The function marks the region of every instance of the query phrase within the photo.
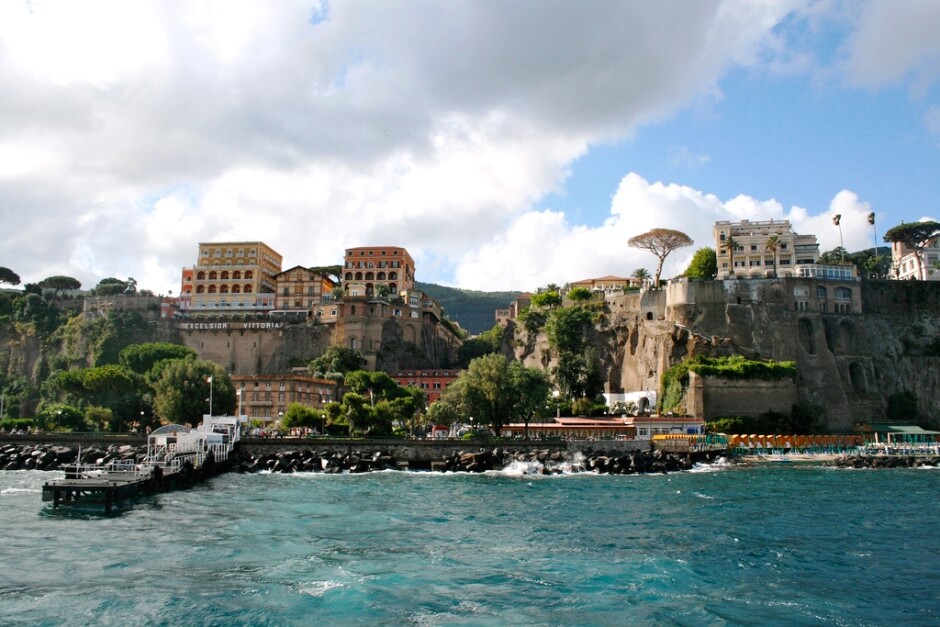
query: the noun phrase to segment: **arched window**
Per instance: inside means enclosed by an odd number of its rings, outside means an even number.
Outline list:
[[[198,287],[197,285],[196,292],[198,294],[203,294],[205,290],[204,286],[203,285],[199,285]]]
[[[397,272],[393,271],[390,271],[388,275],[388,279],[391,280],[396,280],[398,279]]]
[[[236,284],[232,286],[232,293],[234,293],[236,294],[241,292],[241,290],[240,286]]]
[[[244,287],[244,293],[252,293],[253,291],[252,287],[250,284],[246,284]]]
[[[361,272],[356,272],[355,275],[355,279],[361,281],[363,278],[363,273]]]
[[[835,288],[835,298],[843,300],[851,300],[852,296],[852,290],[848,288],[839,286]]]
[[[349,281],[350,281],[353,279],[353,275],[351,272],[347,272],[344,277],[344,280]]]
[[[217,287],[214,285],[210,285],[208,288],[208,293],[213,294],[215,294],[217,291]]]
[[[221,286],[220,287],[220,293],[225,294],[227,294],[229,290],[227,285],[223,285]]]
[[[377,280],[381,280],[382,281],[386,280],[386,273],[381,271],[377,273]]]
[[[237,270],[232,272],[232,279],[235,280],[240,280],[241,278],[241,272]]]
[[[396,283],[389,283],[389,289],[391,293],[396,293],[398,288]]]
[[[220,279],[223,280],[228,280],[229,278],[229,272],[227,271],[222,271],[220,275]]]
[[[827,290],[825,286],[817,286],[816,291],[816,299],[819,301],[825,301],[827,298]]]
[[[196,276],[196,279],[202,281],[200,280],[205,280],[206,277],[205,272],[201,271],[199,271]]]
[[[365,280],[370,281],[374,280],[374,273],[372,272],[366,272],[365,275]]]
[[[245,271],[245,277],[244,275],[245,280],[249,280],[253,279],[253,273],[250,269]]]
[[[210,271],[208,276],[209,280],[216,280],[218,276],[218,275],[216,271]]]

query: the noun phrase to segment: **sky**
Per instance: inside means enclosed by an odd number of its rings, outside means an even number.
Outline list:
[[[934,0],[589,0],[581,2],[550,0],[137,1],[1,0],[0,22],[0,263],[31,283],[56,274],[76,277],[87,290],[104,278],[135,278],[140,289],[177,295],[182,267],[195,265],[199,242],[263,241],[283,255],[283,268],[340,264],[348,246],[403,246],[415,257],[417,280],[483,291],[518,290],[656,268],[652,253],[626,246],[630,238],[654,228],[680,229],[696,242],[667,258],[663,278],[682,273],[697,248],[714,245],[714,221],[789,219],[796,232],[816,234],[823,252],[843,244],[850,251],[871,247],[892,225],[940,217],[940,4]]]

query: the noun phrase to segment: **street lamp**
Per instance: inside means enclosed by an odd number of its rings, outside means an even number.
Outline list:
[[[244,391],[240,388],[236,390],[238,410],[237,408],[238,417],[238,421],[241,422],[242,408],[242,391]]]
[[[210,376],[206,379],[210,386],[209,409],[209,417],[212,417],[213,413],[213,378],[214,377]]]
[[[60,427],[61,417],[63,412],[61,409],[57,411],[56,416],[56,431],[59,431]]]
[[[552,393],[552,397],[553,397],[556,408],[556,421],[560,421],[560,403],[559,405],[560,392],[558,389],[554,389]]]
[[[325,414],[321,414],[321,436],[325,436]]]

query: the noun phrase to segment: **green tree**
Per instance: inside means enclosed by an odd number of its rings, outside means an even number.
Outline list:
[[[90,425],[93,430],[98,431],[106,431],[113,422],[114,416],[113,411],[108,408],[96,406],[86,406],[84,416],[86,424]]]
[[[907,224],[903,223],[888,230],[884,236],[884,242],[900,243],[914,252],[918,267],[918,279],[926,279],[923,266],[923,250],[929,246],[933,238],[940,234],[940,223],[933,221],[923,221]]]
[[[35,421],[37,427],[45,431],[65,431],[69,432],[86,430],[84,416],[81,410],[73,406],[59,403],[42,404],[37,413]]]
[[[474,337],[472,337],[462,342],[458,350],[457,365],[462,368],[467,367],[472,359],[488,354],[500,352],[502,345],[502,340],[504,328],[496,324],[494,327]]]
[[[577,307],[567,307],[554,310],[549,317],[545,327],[546,334],[550,345],[560,353],[565,352],[575,352],[580,353],[583,349],[589,333],[594,327],[591,312]]]
[[[362,370],[356,370],[346,374],[344,385],[349,390],[370,399],[372,403],[379,400],[389,400],[400,397],[406,394],[403,388],[385,372],[377,371],[373,372]]]
[[[312,428],[319,427],[321,423],[320,413],[311,407],[297,403],[289,403],[281,421],[282,426],[288,429],[301,427]]]
[[[845,249],[841,247],[836,247],[836,248],[822,253],[819,257],[819,263],[826,265],[839,265],[843,264],[847,253]]]
[[[562,300],[559,291],[553,290],[549,291],[542,291],[532,296],[531,301],[531,306],[543,309],[549,309],[561,306]]]
[[[210,361],[190,358],[159,361],[148,374],[154,391],[154,408],[161,421],[167,423],[189,423],[195,425],[201,422],[202,416],[210,413],[210,397],[212,401],[212,415],[233,414],[236,405],[235,390],[230,378],[221,367]]]
[[[509,364],[509,381],[512,388],[513,397],[509,412],[509,418],[514,421],[522,421],[525,427],[524,434],[525,439],[528,439],[528,426],[534,418],[544,416],[547,401],[551,391],[551,384],[544,371],[525,367],[520,363],[514,361]]]
[[[704,247],[697,250],[684,274],[687,278],[709,280],[714,279],[717,274],[717,259],[715,250],[709,247]]]
[[[361,354],[357,350],[338,344],[333,344],[323,354],[310,362],[308,367],[311,372],[315,374],[324,375],[328,373],[344,373],[360,369],[365,364],[365,360]]]
[[[366,433],[371,425],[371,406],[368,398],[356,392],[347,392],[343,397],[342,405],[343,415],[349,427],[349,434],[352,435]]]
[[[0,267],[0,283],[14,285],[19,285],[21,281],[19,275],[14,272],[10,269],[6,267]]]
[[[662,228],[657,228],[633,237],[628,240],[628,246],[646,250],[654,254],[658,258],[658,263],[654,278],[654,286],[658,287],[665,258],[672,252],[678,248],[693,245],[693,241],[689,236],[680,231]]]
[[[168,359],[174,359],[193,358],[198,356],[194,350],[184,346],[170,343],[146,343],[142,344],[132,344],[122,349],[119,354],[119,362],[133,371],[142,374],[147,373],[157,362]]]
[[[462,407],[481,424],[489,424],[498,434],[503,423],[509,416],[512,405],[515,401],[509,374],[509,360],[500,355],[486,355],[472,361],[469,367],[459,377],[465,381],[461,390],[463,394]]]
[[[76,278],[60,275],[48,277],[39,282],[38,286],[43,289],[50,289],[54,290],[57,297],[62,290],[76,290],[81,287],[81,283]]]
[[[98,284],[92,291],[95,296],[101,296],[118,295],[124,293],[128,285],[128,282],[112,277],[111,277],[100,280]]]
[[[578,286],[570,289],[566,295],[569,300],[576,303],[590,301],[593,296],[591,291],[584,287]]]

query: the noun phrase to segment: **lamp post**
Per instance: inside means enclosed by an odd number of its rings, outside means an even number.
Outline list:
[[[325,436],[326,435],[325,430],[325,414],[321,414],[321,436]]]
[[[242,388],[236,389],[237,400],[237,404],[238,422],[242,421],[241,420],[242,410]]]
[[[560,403],[559,405],[560,392],[558,389],[554,389],[552,393],[552,397],[553,397],[556,408],[556,421],[560,421]]]
[[[210,376],[206,379],[210,386],[209,409],[209,417],[212,417],[213,413],[213,378],[214,377]]]
[[[60,427],[61,417],[63,412],[61,409],[56,412],[56,431],[59,431]]]

